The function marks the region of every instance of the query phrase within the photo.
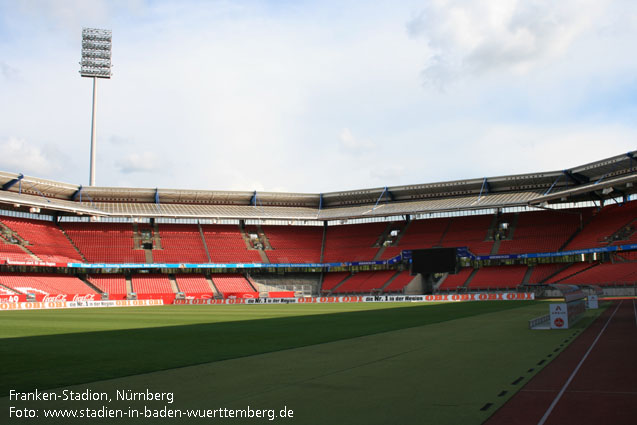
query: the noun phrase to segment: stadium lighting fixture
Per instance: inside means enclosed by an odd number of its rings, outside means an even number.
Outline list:
[[[82,28],[82,52],[80,65],[81,65],[80,73],[82,77],[93,78],[93,84],[92,115],[91,128],[90,170],[89,186],[95,186],[96,137],[96,94],[97,78],[101,78],[110,79],[111,75],[112,30],[89,28]]]

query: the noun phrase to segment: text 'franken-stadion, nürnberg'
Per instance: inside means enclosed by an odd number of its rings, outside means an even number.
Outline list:
[[[92,401],[113,402],[113,397],[109,393],[103,392],[98,392],[87,389],[83,391],[75,391],[66,389],[59,391],[40,391],[36,389],[34,391],[28,392],[19,392],[14,390],[10,390],[9,395],[9,400],[14,401]],[[175,401],[173,392],[153,392],[148,389],[144,391],[118,390],[114,391],[114,401],[162,401],[171,404]]]

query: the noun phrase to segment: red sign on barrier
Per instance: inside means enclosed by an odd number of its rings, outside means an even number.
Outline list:
[[[186,299],[210,299],[214,298],[214,294],[210,292],[211,293],[193,293],[187,292],[183,295],[185,295]]]
[[[137,300],[163,300],[163,304],[173,304],[176,298],[176,294],[159,293],[141,294],[137,293]]]
[[[0,303],[9,303],[26,302],[26,295],[22,294],[15,294],[13,295],[0,295]]]
[[[223,294],[225,299],[244,299],[259,298],[259,293],[257,292],[232,292],[228,293],[228,292]]]
[[[296,296],[295,295],[294,291],[273,291],[268,293],[268,297],[271,298],[293,298]]]
[[[90,294],[68,294],[46,295],[36,294],[36,300],[44,302],[53,302],[76,301],[94,301],[101,300],[101,294],[92,293]]]

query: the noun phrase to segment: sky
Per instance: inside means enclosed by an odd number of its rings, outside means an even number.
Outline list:
[[[113,30],[113,78],[97,82],[97,186],[320,193],[565,169],[637,149],[637,3],[633,0],[483,0],[355,1],[53,0],[0,0],[0,170],[88,186],[91,120],[92,80],[78,75],[83,26]]]

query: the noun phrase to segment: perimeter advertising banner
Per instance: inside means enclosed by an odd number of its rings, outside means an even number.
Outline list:
[[[32,295],[34,295],[37,302],[55,302],[78,301],[97,301],[101,300],[101,294],[92,293],[90,294],[62,294],[52,295],[37,293]],[[0,295],[0,303],[6,303],[27,302],[27,295],[23,294],[13,294],[9,295]]]
[[[625,244],[627,245],[612,246],[593,248],[564,251],[541,253],[515,254],[491,255],[483,255],[470,257],[479,260],[512,259],[521,259],[544,258],[553,258],[567,256],[587,254],[611,252],[617,252],[635,250],[637,249],[637,244]]]
[[[27,296],[23,294],[13,294],[9,295],[0,295],[0,303],[11,303],[26,302],[27,300]]]
[[[471,301],[488,301],[499,300],[503,301],[512,300],[535,300],[534,293],[507,293],[480,293],[458,294],[423,295],[405,296],[347,296],[292,298],[246,298],[210,299],[193,299],[175,300],[175,304],[189,305],[252,304],[302,304],[325,303],[348,303],[391,302],[448,302]]]
[[[108,307],[128,307],[151,306],[155,306],[164,305],[163,300],[114,300],[112,301],[59,301],[35,302],[0,303],[0,311],[23,310],[59,309],[70,308],[85,308]]]
[[[29,266],[48,267],[66,267],[67,263],[46,262],[42,261],[27,261],[7,259],[6,262],[7,265]]]
[[[69,263],[58,265],[71,268],[92,269],[147,269],[151,268],[172,269],[250,269],[273,268],[283,269],[292,268],[332,268],[357,266],[390,265],[403,261],[399,255],[395,257],[387,260],[351,262],[327,263],[198,263],[194,264],[190,263]]]
[[[502,293],[480,293],[398,296],[391,295],[379,296],[343,296],[321,297],[283,298],[242,298],[238,297],[221,299],[201,298],[174,299],[174,295],[167,299],[109,300],[101,301],[83,300],[79,297],[75,297],[76,301],[67,301],[66,297],[57,301],[55,297],[49,297],[50,301],[24,302],[20,297],[12,297],[6,302],[0,302],[0,311],[72,308],[117,307],[152,306],[171,304],[187,305],[240,304],[304,304],[327,303],[360,303],[383,302],[451,302],[474,301],[486,301],[535,300],[534,293],[500,292]]]
[[[101,294],[94,293],[86,294],[61,294],[51,295],[39,294],[35,293],[35,301],[48,302],[65,302],[78,301],[82,302],[91,301],[101,301]]]

